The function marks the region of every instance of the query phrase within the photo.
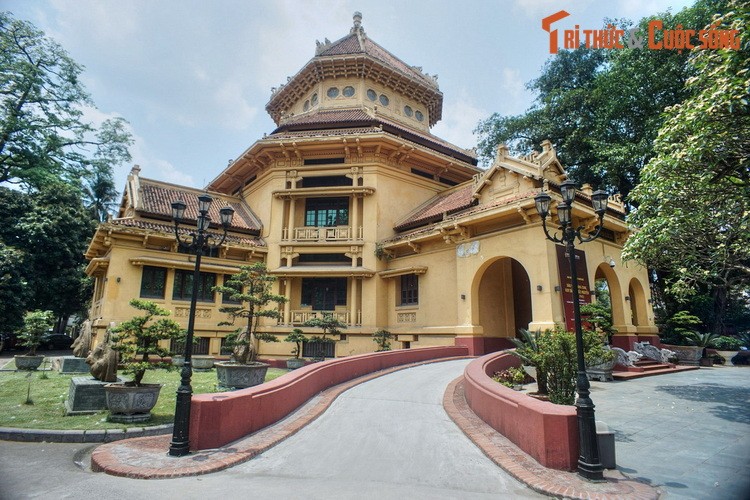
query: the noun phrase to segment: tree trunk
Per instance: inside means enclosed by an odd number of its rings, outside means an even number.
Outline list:
[[[717,287],[713,290],[714,322],[712,331],[719,335],[725,335],[726,332],[725,319],[727,311],[728,296],[726,287]]]

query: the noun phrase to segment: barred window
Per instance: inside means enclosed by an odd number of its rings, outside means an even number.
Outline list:
[[[418,276],[415,274],[407,274],[401,276],[400,291],[400,305],[413,305],[418,304]]]
[[[142,272],[142,279],[141,284],[140,297],[145,298],[156,298],[163,299],[165,295],[166,276],[167,270],[163,268],[151,266],[144,266]]]

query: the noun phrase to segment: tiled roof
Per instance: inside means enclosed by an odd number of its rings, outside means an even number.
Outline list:
[[[174,230],[174,226],[169,224],[133,218],[121,218],[117,219],[113,219],[107,223],[117,226],[121,226],[142,229],[167,234],[173,234]],[[265,246],[265,242],[260,237],[251,237],[244,235],[228,234],[226,240],[229,243],[237,244],[245,246]],[[179,230],[181,235],[189,235],[191,230],[186,227],[181,227]],[[221,232],[209,231],[208,233],[218,240],[221,239]]]
[[[271,134],[270,138],[277,138],[280,133],[302,129],[320,128],[328,126],[349,127],[360,127],[364,125],[370,125],[373,131],[379,132],[383,130],[397,136],[403,135],[406,139],[415,138],[417,142],[432,148],[436,146],[461,155],[461,160],[476,165],[476,152],[459,147],[425,131],[414,129],[380,115],[372,116],[359,107],[352,109],[326,110],[316,110],[287,120]]]
[[[140,203],[136,208],[139,212],[171,218],[171,203],[180,199],[186,203],[185,220],[197,221],[198,213],[198,203],[197,196],[203,192],[195,189],[152,181],[141,177],[139,181],[140,185]],[[235,211],[230,229],[256,232],[261,230],[261,223],[247,205],[237,198],[232,198],[216,193],[208,193],[214,200],[208,212],[212,222],[220,223],[220,209],[227,205],[231,206]]]
[[[368,55],[392,68],[419,80],[432,87],[437,88],[438,86],[435,81],[416,69],[400,60],[400,59],[366,36],[359,36],[356,31],[334,42],[328,47],[317,54],[318,57],[364,54]]]
[[[472,195],[473,183],[467,183],[454,189],[438,194],[395,225],[394,230],[398,231],[402,231],[422,225],[441,220],[445,214],[451,214],[470,207],[474,202]]]

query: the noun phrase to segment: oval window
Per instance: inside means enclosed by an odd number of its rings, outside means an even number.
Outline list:
[[[405,106],[404,109],[404,113],[407,117],[411,117],[413,115],[413,111],[411,107],[409,106]]]
[[[319,98],[317,93],[316,93],[312,95],[311,102],[312,106],[316,106],[318,103]]]
[[[336,87],[330,87],[327,92],[327,96],[332,99],[337,97],[339,94],[339,89]]]
[[[377,98],[377,95],[374,90],[370,89],[367,90],[367,98],[374,102]]]
[[[308,111],[310,107],[310,101],[308,100],[306,100],[303,106],[303,111]]]
[[[350,86],[348,86],[343,89],[343,95],[346,97],[350,97],[354,96],[355,92],[355,91],[354,87]]]
[[[422,121],[424,120],[424,116],[422,112],[420,111],[416,111],[415,114],[416,119],[421,122]]]
[[[389,99],[386,95],[382,94],[381,94],[379,98],[380,103],[384,106],[388,106],[389,104]]]

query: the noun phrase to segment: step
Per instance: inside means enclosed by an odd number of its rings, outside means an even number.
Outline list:
[[[643,371],[617,371],[613,372],[613,378],[616,380],[626,380],[650,376],[666,374],[698,369],[701,368],[697,366],[679,365],[673,366],[665,365],[668,367],[653,370]]]

